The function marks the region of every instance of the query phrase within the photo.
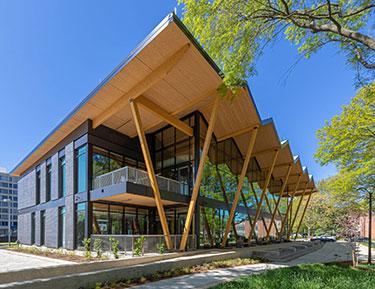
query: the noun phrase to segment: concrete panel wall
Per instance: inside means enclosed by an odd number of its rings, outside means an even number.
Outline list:
[[[31,214],[29,213],[26,214],[18,215],[18,239],[20,243],[30,245],[31,243]]]
[[[71,143],[65,147],[66,172],[67,194],[65,199],[66,215],[65,223],[66,221],[65,240],[65,244],[67,249],[74,249],[74,217],[75,213],[74,194],[74,145],[75,144]]]
[[[45,244],[47,247],[56,248],[58,247],[58,209],[56,206],[55,208],[47,209],[46,212],[46,221],[45,219],[46,225],[46,232],[45,230],[46,238],[46,244]]]
[[[59,161],[58,154],[56,154],[51,157],[52,174],[51,175],[51,200],[59,199],[58,198],[59,185],[58,182],[58,171]]]
[[[36,200],[35,196],[36,188],[35,183],[36,185],[36,174],[35,170],[33,170],[18,180],[18,209],[21,209],[35,205]]]

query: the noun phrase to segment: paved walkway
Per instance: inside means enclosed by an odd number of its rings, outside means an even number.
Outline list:
[[[358,246],[358,258],[360,262],[367,262],[368,258],[368,247],[364,245],[360,244]],[[372,247],[372,260],[375,264],[375,248]]]
[[[324,263],[352,261],[352,248],[350,243],[344,242],[329,242],[325,243],[323,247],[316,251],[305,255],[290,261],[285,264],[290,266],[294,266],[300,264]]]
[[[133,287],[137,289],[160,289],[177,288],[181,289],[200,288],[208,288],[218,284],[230,281],[239,277],[263,272],[267,270],[290,266],[294,266],[298,264],[319,263],[325,263],[346,261],[351,260],[352,256],[351,251],[351,246],[349,243],[340,242],[326,243],[321,249],[288,262],[284,264],[260,264],[248,265],[231,268],[211,270],[207,272],[181,276]]]
[[[54,266],[64,264],[75,264],[72,262],[45,257],[28,254],[0,249],[0,259],[1,261],[0,272],[16,271],[25,269],[47,267]]]
[[[255,264],[251,265],[247,265],[231,268],[219,269],[211,270],[207,272],[181,276],[168,279],[161,280],[156,282],[146,284],[133,287],[131,288],[144,289],[168,289],[166,288],[175,289],[206,288],[222,283],[227,282],[239,277],[263,272],[267,270],[285,267],[284,265],[266,264]]]

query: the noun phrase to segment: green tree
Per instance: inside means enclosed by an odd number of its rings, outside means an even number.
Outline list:
[[[317,135],[319,142],[319,146],[315,155],[316,159],[323,165],[330,163],[334,164],[341,172],[336,185],[349,191],[347,188],[354,192],[370,193],[375,190],[375,109],[375,81],[373,83],[362,88],[349,104],[344,106],[341,114],[333,117],[331,121],[326,123],[322,129],[318,130]]]
[[[328,0],[310,1],[276,0],[258,0],[254,1],[242,0],[178,0],[178,3],[183,5],[183,21],[205,48],[209,54],[220,66],[225,74],[225,85],[233,88],[242,85],[242,80],[254,74],[255,70],[254,61],[262,52],[265,46],[282,35],[296,45],[300,53],[307,58],[313,53],[330,43],[336,44],[339,50],[345,54],[348,62],[356,68],[358,77],[362,81],[373,79],[375,68],[374,58],[375,46],[375,40],[371,33],[372,28],[371,23],[375,8],[374,0],[364,0],[350,1],[340,0],[332,1]]]

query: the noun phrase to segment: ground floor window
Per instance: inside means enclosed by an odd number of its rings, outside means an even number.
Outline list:
[[[35,212],[31,213],[31,244],[35,244],[35,229],[36,231],[35,221],[36,217],[35,216]]]
[[[86,203],[80,203],[76,205],[76,247],[78,248],[82,248],[83,246],[83,242],[85,235],[85,230],[86,210]]]
[[[66,208],[64,207],[60,207],[58,213],[58,247],[65,247],[65,243],[66,219]]]
[[[40,213],[40,244],[41,246],[45,245],[45,212],[43,209]]]
[[[147,208],[126,205],[102,203],[95,203],[93,205],[92,228],[93,234],[103,234],[126,235],[137,235],[162,234],[162,230],[156,207]],[[165,208],[168,225],[171,234],[182,234],[185,221],[187,208],[185,207]]]

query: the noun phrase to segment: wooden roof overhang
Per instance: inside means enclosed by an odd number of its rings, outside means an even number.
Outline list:
[[[170,14],[162,21],[136,49],[88,96],[13,170],[13,174],[20,175],[36,164],[44,155],[66,137],[71,132],[88,119],[92,120],[94,128],[100,125],[104,125],[132,137],[137,135],[130,108],[129,100],[143,98],[156,105],[158,109],[177,119],[195,110],[200,110],[206,119],[210,118],[212,102],[217,95],[217,89],[222,83],[222,73],[194,39],[181,22],[174,14]],[[244,131],[260,124],[260,118],[248,88],[244,87],[233,101],[227,100],[221,101],[214,133],[217,138],[222,138],[240,131]],[[163,118],[151,111],[145,106],[139,105],[143,127],[147,133],[155,131],[167,123]],[[243,135],[238,144],[244,156],[246,147],[241,142],[249,136]]]

